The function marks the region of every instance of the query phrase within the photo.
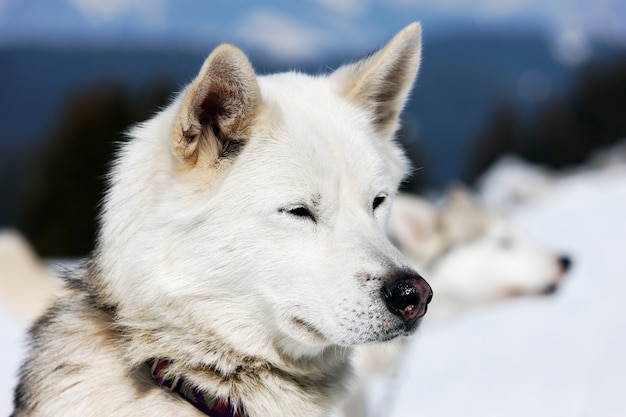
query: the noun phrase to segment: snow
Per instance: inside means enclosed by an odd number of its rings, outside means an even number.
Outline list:
[[[0,303],[0,331],[1,335],[0,348],[0,354],[3,359],[4,363],[0,370],[0,415],[7,416],[11,414],[13,401],[13,390],[17,380],[17,373],[24,354],[25,338],[25,333],[27,329],[27,322],[18,318],[17,316],[13,314]]]
[[[622,261],[626,253],[626,171],[579,174],[561,181],[552,188],[550,196],[531,206],[519,208],[513,216],[534,236],[560,250],[565,249],[575,260],[574,269],[555,296],[528,298],[505,302],[474,312],[443,327],[429,328],[427,323],[415,339],[400,372],[401,379],[386,415],[430,417],[446,416],[569,417],[606,417],[626,415],[626,304],[623,300],[626,293],[626,263]]]
[[[405,358],[394,375],[371,387],[377,389],[372,401],[382,398],[384,402],[373,407],[381,416],[404,417],[497,417],[611,417],[626,416],[626,261],[626,169],[580,173],[556,180],[540,198],[515,209],[513,216],[538,240],[572,255],[575,265],[559,291],[552,296],[520,298],[477,310],[444,325],[430,326],[426,323],[415,337]],[[0,306],[0,326],[3,336],[0,352],[5,362],[0,380],[0,415],[10,415],[12,392],[20,360],[26,324]]]

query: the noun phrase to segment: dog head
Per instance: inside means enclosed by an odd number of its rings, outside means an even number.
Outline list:
[[[385,231],[391,204],[409,163],[393,140],[400,116],[420,63],[420,27],[414,23],[399,33],[387,46],[369,57],[324,76],[309,76],[295,72],[257,77],[244,54],[232,45],[220,45],[207,59],[197,77],[164,111],[131,132],[132,139],[124,146],[111,177],[111,186],[104,210],[99,256],[109,289],[119,303],[119,316],[130,322],[136,314],[160,326],[178,326],[183,321],[197,332],[214,333],[244,351],[272,345],[295,355],[312,353],[331,345],[346,345],[390,339],[414,330],[431,296],[431,289],[387,239]]]
[[[550,293],[556,289],[561,279],[571,265],[571,259],[564,255],[556,254],[542,247],[527,235],[511,221],[502,216],[491,213],[475,203],[469,191],[455,186],[447,195],[447,204],[440,210],[423,200],[407,196],[398,199],[390,222],[392,235],[404,252],[419,265],[425,266],[440,297],[438,303],[447,301],[460,307],[483,304],[514,296]]]

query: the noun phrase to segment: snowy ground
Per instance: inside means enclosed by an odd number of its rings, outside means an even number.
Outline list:
[[[576,263],[560,291],[550,297],[536,297],[510,301],[474,312],[443,327],[424,327],[415,339],[407,358],[393,377],[386,379],[390,393],[385,394],[383,404],[373,407],[377,416],[456,417],[593,417],[626,416],[626,211],[626,170],[609,173],[580,175],[560,181],[546,198],[516,212],[514,217],[540,240],[572,255]]]
[[[372,408],[386,410],[379,416],[408,417],[518,417],[609,417],[626,416],[626,264],[626,170],[617,170],[612,173],[581,174],[560,180],[539,200],[516,211],[515,218],[540,240],[573,256],[575,265],[566,282],[554,296],[520,299],[475,311],[444,326],[424,326],[416,337],[408,355],[395,376],[386,380],[384,393],[376,393],[386,401]],[[4,360],[0,382],[0,415],[9,415],[11,408],[12,389],[21,355],[21,338],[26,325],[6,312],[0,304],[1,354]]]
[[[20,362],[23,355],[23,342],[27,324],[12,314],[0,303],[0,354],[4,362],[3,366],[0,369],[1,374],[0,379],[0,415],[7,416],[12,412],[13,388],[16,382],[16,377]]]

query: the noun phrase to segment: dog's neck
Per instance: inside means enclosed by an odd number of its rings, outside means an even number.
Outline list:
[[[175,393],[190,403],[205,414],[211,417],[248,417],[243,408],[242,404],[233,403],[230,398],[217,397],[211,393],[201,389],[195,384],[183,375],[168,376],[168,369],[172,361],[167,359],[159,358],[152,358],[145,362],[149,366],[151,375],[156,384],[170,392]]]
[[[301,369],[281,369],[270,363],[263,364],[259,361],[253,365],[239,367],[235,372],[225,375],[213,366],[189,366],[182,361],[172,361],[165,359],[150,359],[146,361],[150,366],[152,376],[156,384],[180,396],[209,416],[230,417],[248,417],[246,410],[254,410],[255,415],[294,416],[293,410],[298,409],[298,415],[326,416],[344,393],[345,379],[351,374],[347,356],[338,361],[333,351],[325,355],[325,358],[310,359],[319,366],[324,361],[336,362],[330,367],[314,369],[301,364]],[[290,404],[290,408],[285,408],[285,404]]]
[[[126,359],[133,368],[142,367],[151,358],[169,358],[173,360],[167,367],[166,378],[178,377],[190,382],[195,389],[210,398],[225,400],[230,404],[242,405],[245,410],[255,410],[253,416],[272,415],[278,417],[294,416],[293,410],[300,410],[298,415],[325,416],[345,393],[346,382],[351,375],[351,350],[335,346],[327,348],[321,355],[294,359],[278,351],[273,358],[252,357],[241,353],[235,347],[226,345],[219,341],[212,341],[210,337],[199,335],[192,341],[185,342],[184,346],[193,346],[195,352],[184,352],[167,346],[177,337],[172,334],[164,335],[162,330],[157,338],[157,332],[128,328],[123,343]],[[150,351],[145,350],[146,345],[150,346]],[[285,404],[291,405],[285,409]]]

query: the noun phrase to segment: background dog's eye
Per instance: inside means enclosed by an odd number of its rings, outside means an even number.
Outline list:
[[[298,206],[293,208],[282,210],[293,216],[297,217],[308,218],[314,221],[316,221],[316,220],[313,214],[307,207],[303,206]]]
[[[386,197],[386,195],[380,195],[374,198],[372,205],[373,210],[375,210],[385,201]]]

